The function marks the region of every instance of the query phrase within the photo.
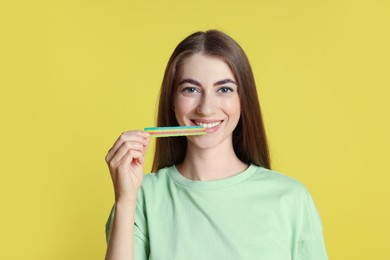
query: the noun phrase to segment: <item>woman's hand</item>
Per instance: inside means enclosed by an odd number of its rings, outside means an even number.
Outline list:
[[[105,159],[109,168],[115,192],[115,198],[116,202],[123,200],[135,200],[138,190],[142,183],[144,176],[144,157],[150,141],[150,137],[149,133],[138,131],[123,132],[108,152]]]

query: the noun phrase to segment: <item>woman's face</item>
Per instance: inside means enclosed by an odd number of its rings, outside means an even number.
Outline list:
[[[189,141],[203,148],[211,148],[227,142],[232,145],[232,134],[240,118],[240,103],[237,84],[232,72],[227,64],[220,58],[208,55],[198,53],[187,58],[183,61],[178,74],[178,83],[174,99],[174,107],[176,118],[179,124],[184,126],[197,125],[205,127],[207,131],[207,135],[187,137]]]

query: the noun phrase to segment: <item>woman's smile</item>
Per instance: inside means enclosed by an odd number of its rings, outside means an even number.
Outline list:
[[[212,133],[218,130],[218,127],[225,121],[223,120],[214,120],[198,119],[194,119],[190,121],[195,125],[200,126],[206,128],[207,133]]]

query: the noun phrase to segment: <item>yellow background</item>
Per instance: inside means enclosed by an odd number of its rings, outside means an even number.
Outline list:
[[[102,259],[105,251],[104,225],[113,201],[111,181],[104,160],[105,154],[122,131],[154,125],[157,96],[166,62],[177,43],[193,31],[215,28],[225,31],[238,41],[247,53],[253,66],[270,142],[274,169],[299,179],[309,188],[321,214],[330,259],[390,259],[389,163],[389,45],[390,5],[388,1],[373,0],[361,1],[348,0],[314,1],[310,0],[268,1],[140,1],[65,0],[51,1],[1,0],[0,5],[0,95],[1,151],[0,218],[1,259]],[[152,151],[148,151],[147,170],[151,165]]]

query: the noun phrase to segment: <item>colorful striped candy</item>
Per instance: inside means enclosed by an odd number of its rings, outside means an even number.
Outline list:
[[[207,133],[205,128],[200,126],[175,126],[171,127],[152,127],[144,128],[144,131],[149,132],[149,134],[153,137],[165,137],[182,136],[186,136],[203,135]]]

